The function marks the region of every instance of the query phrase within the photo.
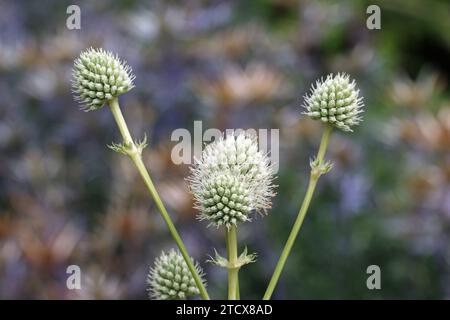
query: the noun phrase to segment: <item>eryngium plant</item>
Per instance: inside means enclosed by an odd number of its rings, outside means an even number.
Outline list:
[[[159,257],[155,261],[154,267],[150,269],[147,281],[149,285],[149,294],[150,298],[160,300],[172,300],[185,299],[188,297],[198,295],[200,291],[196,284],[194,279],[184,259],[179,252],[178,253],[173,249],[166,253],[163,251]],[[202,268],[196,263],[195,263],[195,267],[204,284]]]
[[[362,97],[359,97],[359,91],[354,80],[350,82],[349,76],[343,73],[338,73],[335,77],[331,74],[327,76],[325,81],[320,80],[316,82],[316,86],[312,86],[310,95],[305,96],[305,106],[307,110],[305,113],[313,119],[320,119],[324,124],[324,129],[316,158],[312,159],[310,163],[311,168],[309,181],[306,193],[296,219],[290,233],[276,266],[263,298],[265,300],[270,299],[301,227],[307,212],[318,181],[321,175],[325,174],[332,169],[332,163],[324,160],[326,151],[333,128],[336,127],[344,131],[352,131],[351,126],[358,125],[362,120],[361,115],[363,106]]]
[[[256,137],[248,132],[241,133],[221,137],[216,141],[208,145],[203,152],[201,158],[196,160],[195,166],[191,170],[191,175],[188,179],[195,201],[195,206],[199,211],[199,220],[209,220],[211,225],[218,227],[225,226],[228,259],[223,258],[216,253],[216,257],[211,260],[215,264],[228,269],[228,298],[232,300],[239,299],[238,270],[244,265],[255,261],[255,254],[247,255],[246,249],[238,258],[237,233],[237,224],[248,221],[252,212],[258,212],[265,213],[267,209],[271,207],[271,198],[274,194],[272,182],[274,178],[274,171],[266,154],[259,151]]]
[[[203,299],[209,299],[209,296],[193,262],[186,249],[184,244],[165,207],[161,200],[145,165],[142,159],[142,151],[147,145],[146,138],[139,142],[132,137],[120,108],[118,96],[129,91],[134,87],[133,83],[134,77],[129,66],[115,55],[102,49],[96,49],[90,48],[80,54],[74,63],[72,85],[76,100],[83,104],[83,109],[87,111],[96,110],[107,104],[117,124],[123,140],[121,143],[114,143],[109,147],[115,151],[130,157],[139,172],[165,223],[181,254],[196,284]]]
[[[359,124],[362,120],[361,116],[363,105],[362,97],[359,97],[359,90],[356,89],[356,84],[354,80],[350,81],[350,77],[344,73],[339,73],[336,75],[331,74],[327,76],[325,80],[317,80],[315,86],[312,86],[310,94],[305,96],[305,105],[306,110],[305,114],[309,115],[313,119],[320,120],[324,123],[329,124],[344,131],[352,131],[351,127]]]
[[[133,81],[135,77],[132,72],[131,67],[128,66],[125,61],[121,61],[118,56],[102,49],[96,49],[90,48],[80,54],[79,58],[75,60],[73,71],[73,79],[72,81],[73,91],[76,95],[76,99],[82,104],[82,109],[89,111],[101,108],[111,99],[129,91],[134,87]]]
[[[191,175],[188,179],[192,193],[195,199],[195,205],[199,212],[199,220],[210,220],[210,225],[231,227],[241,222],[249,221],[252,211],[264,213],[271,207],[271,197],[274,196],[273,186],[274,170],[267,155],[258,150],[256,137],[246,132],[236,135],[232,134],[221,138],[207,146],[204,150],[200,159],[196,159],[195,165],[191,170]]]
[[[256,254],[247,254],[247,248],[238,256],[237,227],[239,223],[249,221],[253,212],[265,213],[271,206],[271,199],[274,195],[274,171],[266,154],[259,152],[256,137],[247,132],[224,136],[206,147],[200,159],[197,159],[188,179],[195,201],[195,206],[199,211],[199,218],[207,220],[216,227],[225,226],[227,259],[217,254],[209,260],[217,265],[228,269],[228,296],[229,300],[240,299],[238,272],[242,266],[255,261]],[[148,276],[149,292],[151,298],[160,299],[183,299],[200,294],[203,299],[209,299],[202,271],[198,264],[193,262],[164,205],[161,200],[142,159],[142,151],[147,146],[146,139],[140,142],[133,139],[120,109],[118,96],[132,90],[134,77],[129,66],[115,55],[102,49],[90,49],[83,52],[74,64],[72,84],[76,99],[83,105],[83,109],[87,111],[98,109],[108,104],[120,131],[123,141],[110,146],[113,150],[129,156],[135,165],[180,251],[162,252]],[[331,170],[333,164],[324,159],[333,127],[345,131],[352,131],[352,127],[360,123],[363,104],[355,83],[348,75],[338,73],[336,76],[328,75],[325,80],[317,81],[310,94],[305,97],[305,114],[324,123],[324,130],[317,155],[310,163],[311,169],[307,190],[298,214],[265,293],[262,299],[270,299],[304,220],[313,196],[319,177]]]

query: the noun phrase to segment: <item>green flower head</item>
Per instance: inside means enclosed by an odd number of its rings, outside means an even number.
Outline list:
[[[266,154],[259,151],[256,137],[245,132],[235,135],[230,135],[221,138],[210,144],[204,149],[201,159],[196,159],[196,164],[191,170],[191,175],[188,179],[191,191],[195,199],[196,207],[199,211],[200,220],[209,220],[211,225],[228,227],[250,220],[250,214],[255,211],[264,213],[271,205],[271,198],[274,194],[272,182],[274,178],[274,171]]]
[[[173,300],[184,299],[190,296],[198,295],[200,292],[190,271],[185,261],[180,253],[172,249],[168,253],[162,252],[160,256],[156,259],[154,266],[150,271],[147,280],[149,287],[149,297],[158,300]],[[203,274],[201,267],[196,262],[195,267],[197,272],[202,278]]]
[[[127,65],[125,61],[121,61],[118,56],[102,49],[97,49],[89,48],[80,54],[80,56],[74,61],[72,86],[75,99],[82,104],[82,110],[89,111],[99,109],[112,99],[131,90],[134,86],[133,82],[134,78],[131,68]]]
[[[363,98],[359,96],[359,90],[357,90],[355,81],[350,81],[349,75],[339,73],[336,75],[331,74],[327,76],[325,80],[319,79],[316,83],[315,87],[312,86],[310,94],[305,96],[305,102],[304,106],[307,110],[305,114],[316,120],[320,120],[344,131],[352,131],[351,127],[359,124],[362,120],[361,114],[363,111]]]

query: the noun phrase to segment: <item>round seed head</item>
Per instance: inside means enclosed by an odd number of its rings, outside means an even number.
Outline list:
[[[307,110],[305,113],[313,119],[327,123],[344,131],[352,131],[351,127],[359,124],[362,120],[361,114],[363,111],[363,98],[359,96],[359,90],[356,89],[356,84],[354,80],[350,81],[349,75],[339,73],[336,75],[331,74],[327,76],[325,80],[321,79],[317,81],[315,86],[312,86],[310,94],[305,96],[305,102],[304,106]]]
[[[129,91],[134,87],[133,83],[134,77],[131,68],[127,65],[125,61],[121,61],[118,56],[102,49],[96,49],[90,48],[81,53],[74,63],[73,72],[72,87],[75,98],[82,105],[82,109],[89,111],[98,109],[105,105],[111,99]]]
[[[271,205],[271,197],[274,196],[273,185],[274,171],[266,154],[259,152],[256,137],[244,132],[237,135],[228,135],[226,138],[222,137],[205,148],[200,159],[196,159],[195,165],[191,170],[191,175],[188,179],[195,201],[195,206],[199,211],[199,219],[210,221],[210,225],[218,227],[223,225],[227,227],[250,220],[250,214],[254,211],[265,213]]]
[[[184,299],[188,297],[198,295],[200,292],[190,271],[184,259],[180,253],[172,249],[167,254],[163,251],[159,257],[155,261],[154,267],[150,269],[150,270],[147,280],[149,287],[149,297],[158,300],[173,300]],[[199,275],[203,278],[203,273],[201,268],[196,262],[195,267]]]

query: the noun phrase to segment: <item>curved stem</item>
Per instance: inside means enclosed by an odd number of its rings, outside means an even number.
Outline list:
[[[270,299],[275,288],[290,252],[297,237],[307,212],[318,180],[321,174],[316,171],[318,170],[311,169],[310,177],[308,187],[304,198],[297,217],[282,252],[263,298],[263,300],[268,300]],[[332,131],[332,126],[326,126],[321,141],[318,153],[316,158],[318,162],[317,166],[319,167],[323,164],[324,158],[328,144],[330,135]]]
[[[130,147],[130,151],[129,155],[139,172],[150,194],[155,202],[157,207],[180,251],[200,291],[202,298],[206,300],[210,299],[205,287],[193,263],[191,258],[188,254],[183,242],[172,221],[164,205],[161,200],[148,172],[142,160],[142,157],[131,136],[126,123],[123,117],[117,98],[110,101],[110,108],[118,126],[125,143]]]
[[[238,276],[239,267],[237,265],[237,259],[238,261],[237,252],[237,231],[236,226],[231,226],[230,229],[226,228],[226,235],[227,251],[229,267],[228,268],[228,300],[237,300],[239,295],[238,290],[239,283]]]

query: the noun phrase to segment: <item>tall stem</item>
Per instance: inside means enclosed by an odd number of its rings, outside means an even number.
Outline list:
[[[310,204],[318,180],[321,174],[312,168],[311,170],[308,187],[297,217],[277,264],[267,289],[263,297],[263,300],[268,300],[270,299],[278,281],[285,264],[301,227]],[[324,158],[328,144],[330,135],[332,131],[332,126],[326,126],[322,136],[317,158],[317,167],[319,167],[323,164]]]
[[[205,287],[185,247],[183,242],[172,221],[160,197],[142,160],[141,155],[132,138],[119,106],[118,99],[116,98],[110,101],[110,109],[118,126],[124,141],[130,148],[130,152],[129,155],[139,172],[151,196],[155,202],[157,207],[180,251],[200,291],[202,298],[206,300],[210,299]]]
[[[238,290],[239,285],[238,274],[239,268],[237,265],[238,256],[237,258],[237,230],[236,226],[231,226],[230,228],[226,228],[226,240],[227,246],[228,264],[229,262],[228,271],[228,300],[237,300],[239,295]]]

